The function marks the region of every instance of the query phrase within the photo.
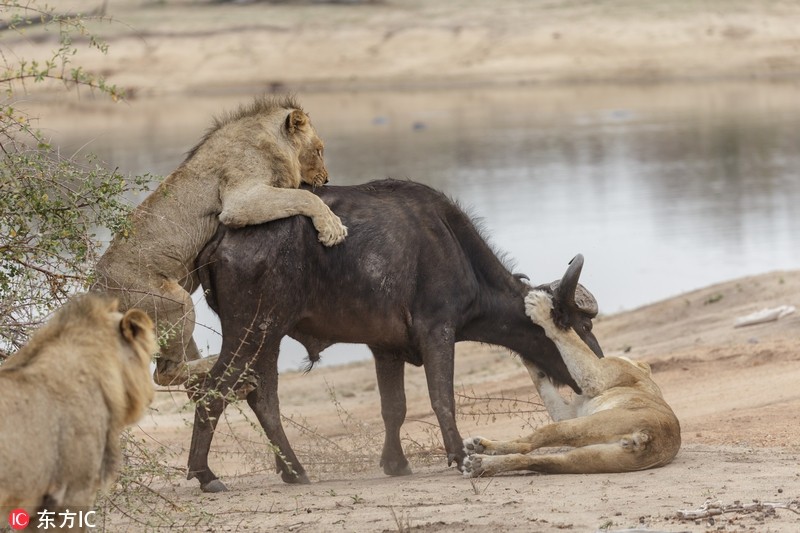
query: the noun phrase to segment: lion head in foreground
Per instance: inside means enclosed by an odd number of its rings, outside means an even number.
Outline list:
[[[121,461],[120,431],[140,418],[152,399],[154,392],[149,370],[150,359],[156,348],[153,323],[144,311],[133,309],[123,315],[118,310],[116,300],[93,293],[74,298],[54,314],[50,320],[35,333],[27,344],[0,367],[0,475],[0,514],[5,517],[11,509],[23,508],[31,515],[44,506],[50,511],[91,507],[98,490],[115,481]]]

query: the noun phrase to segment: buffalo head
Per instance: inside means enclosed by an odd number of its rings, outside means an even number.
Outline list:
[[[561,280],[535,287],[536,290],[542,290],[550,293],[553,297],[553,317],[555,324],[563,329],[572,328],[599,358],[604,356],[598,341],[592,332],[592,320],[598,313],[598,305],[593,295],[584,287],[578,283],[584,260],[582,255],[578,254],[571,260],[567,269]]]

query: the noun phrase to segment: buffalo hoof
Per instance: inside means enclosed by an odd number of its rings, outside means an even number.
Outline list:
[[[288,484],[310,484],[310,481],[305,472],[302,472],[297,474],[291,474],[281,473],[281,477],[284,482]]]
[[[209,493],[213,493],[226,492],[229,490],[219,479],[215,479],[205,484],[201,484],[201,488],[202,492]]]
[[[450,466],[455,462],[457,467],[461,472],[462,468],[463,462],[467,454],[462,450],[460,450],[460,453],[448,453],[448,460],[447,465]]]
[[[382,461],[381,465],[385,474],[391,476],[407,476],[413,474],[412,470],[407,461],[400,462],[398,461]]]

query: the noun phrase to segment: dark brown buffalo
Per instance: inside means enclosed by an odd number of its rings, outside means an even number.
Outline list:
[[[204,491],[226,490],[208,466],[207,457],[216,424],[226,404],[224,399],[239,380],[248,363],[258,385],[246,397],[271,442],[281,451],[276,465],[287,483],[309,482],[283,431],[279,412],[277,363],[281,338],[288,334],[307,346],[311,362],[318,360],[321,349],[338,342],[366,344],[373,351],[386,433],[381,462],[386,475],[404,475],[412,473],[401,446],[400,429],[405,417],[404,364],[424,365],[432,407],[440,423],[449,463],[455,460],[460,468],[465,456],[456,423],[453,381],[455,341],[469,340],[505,346],[539,366],[555,380],[578,390],[555,346],[524,312],[524,298],[532,287],[505,267],[464,212],[444,195],[415,182],[387,180],[356,186],[319,188],[315,192],[338,214],[350,232],[345,242],[333,247],[321,246],[309,218],[294,217],[236,230],[221,228],[197,259],[210,307],[220,316],[223,340],[220,356],[205,383],[219,391],[212,401],[197,404],[189,462],[189,478],[197,477]],[[598,305],[581,286],[576,296],[582,257],[578,256],[561,281],[545,286],[556,295],[558,322],[571,325],[599,357],[603,355],[590,327]]]

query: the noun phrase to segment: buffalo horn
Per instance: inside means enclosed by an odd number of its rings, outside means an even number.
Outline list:
[[[570,262],[566,271],[559,284],[558,293],[558,300],[572,308],[578,307],[575,301],[576,290],[578,286],[578,282],[584,261],[582,254],[577,254]]]
[[[598,305],[594,296],[582,285],[578,281],[583,265],[583,256],[579,254],[570,262],[569,266],[562,279],[554,281],[548,284],[536,286],[535,289],[548,291],[552,294],[555,301],[560,302],[589,316],[594,318],[598,313]]]

